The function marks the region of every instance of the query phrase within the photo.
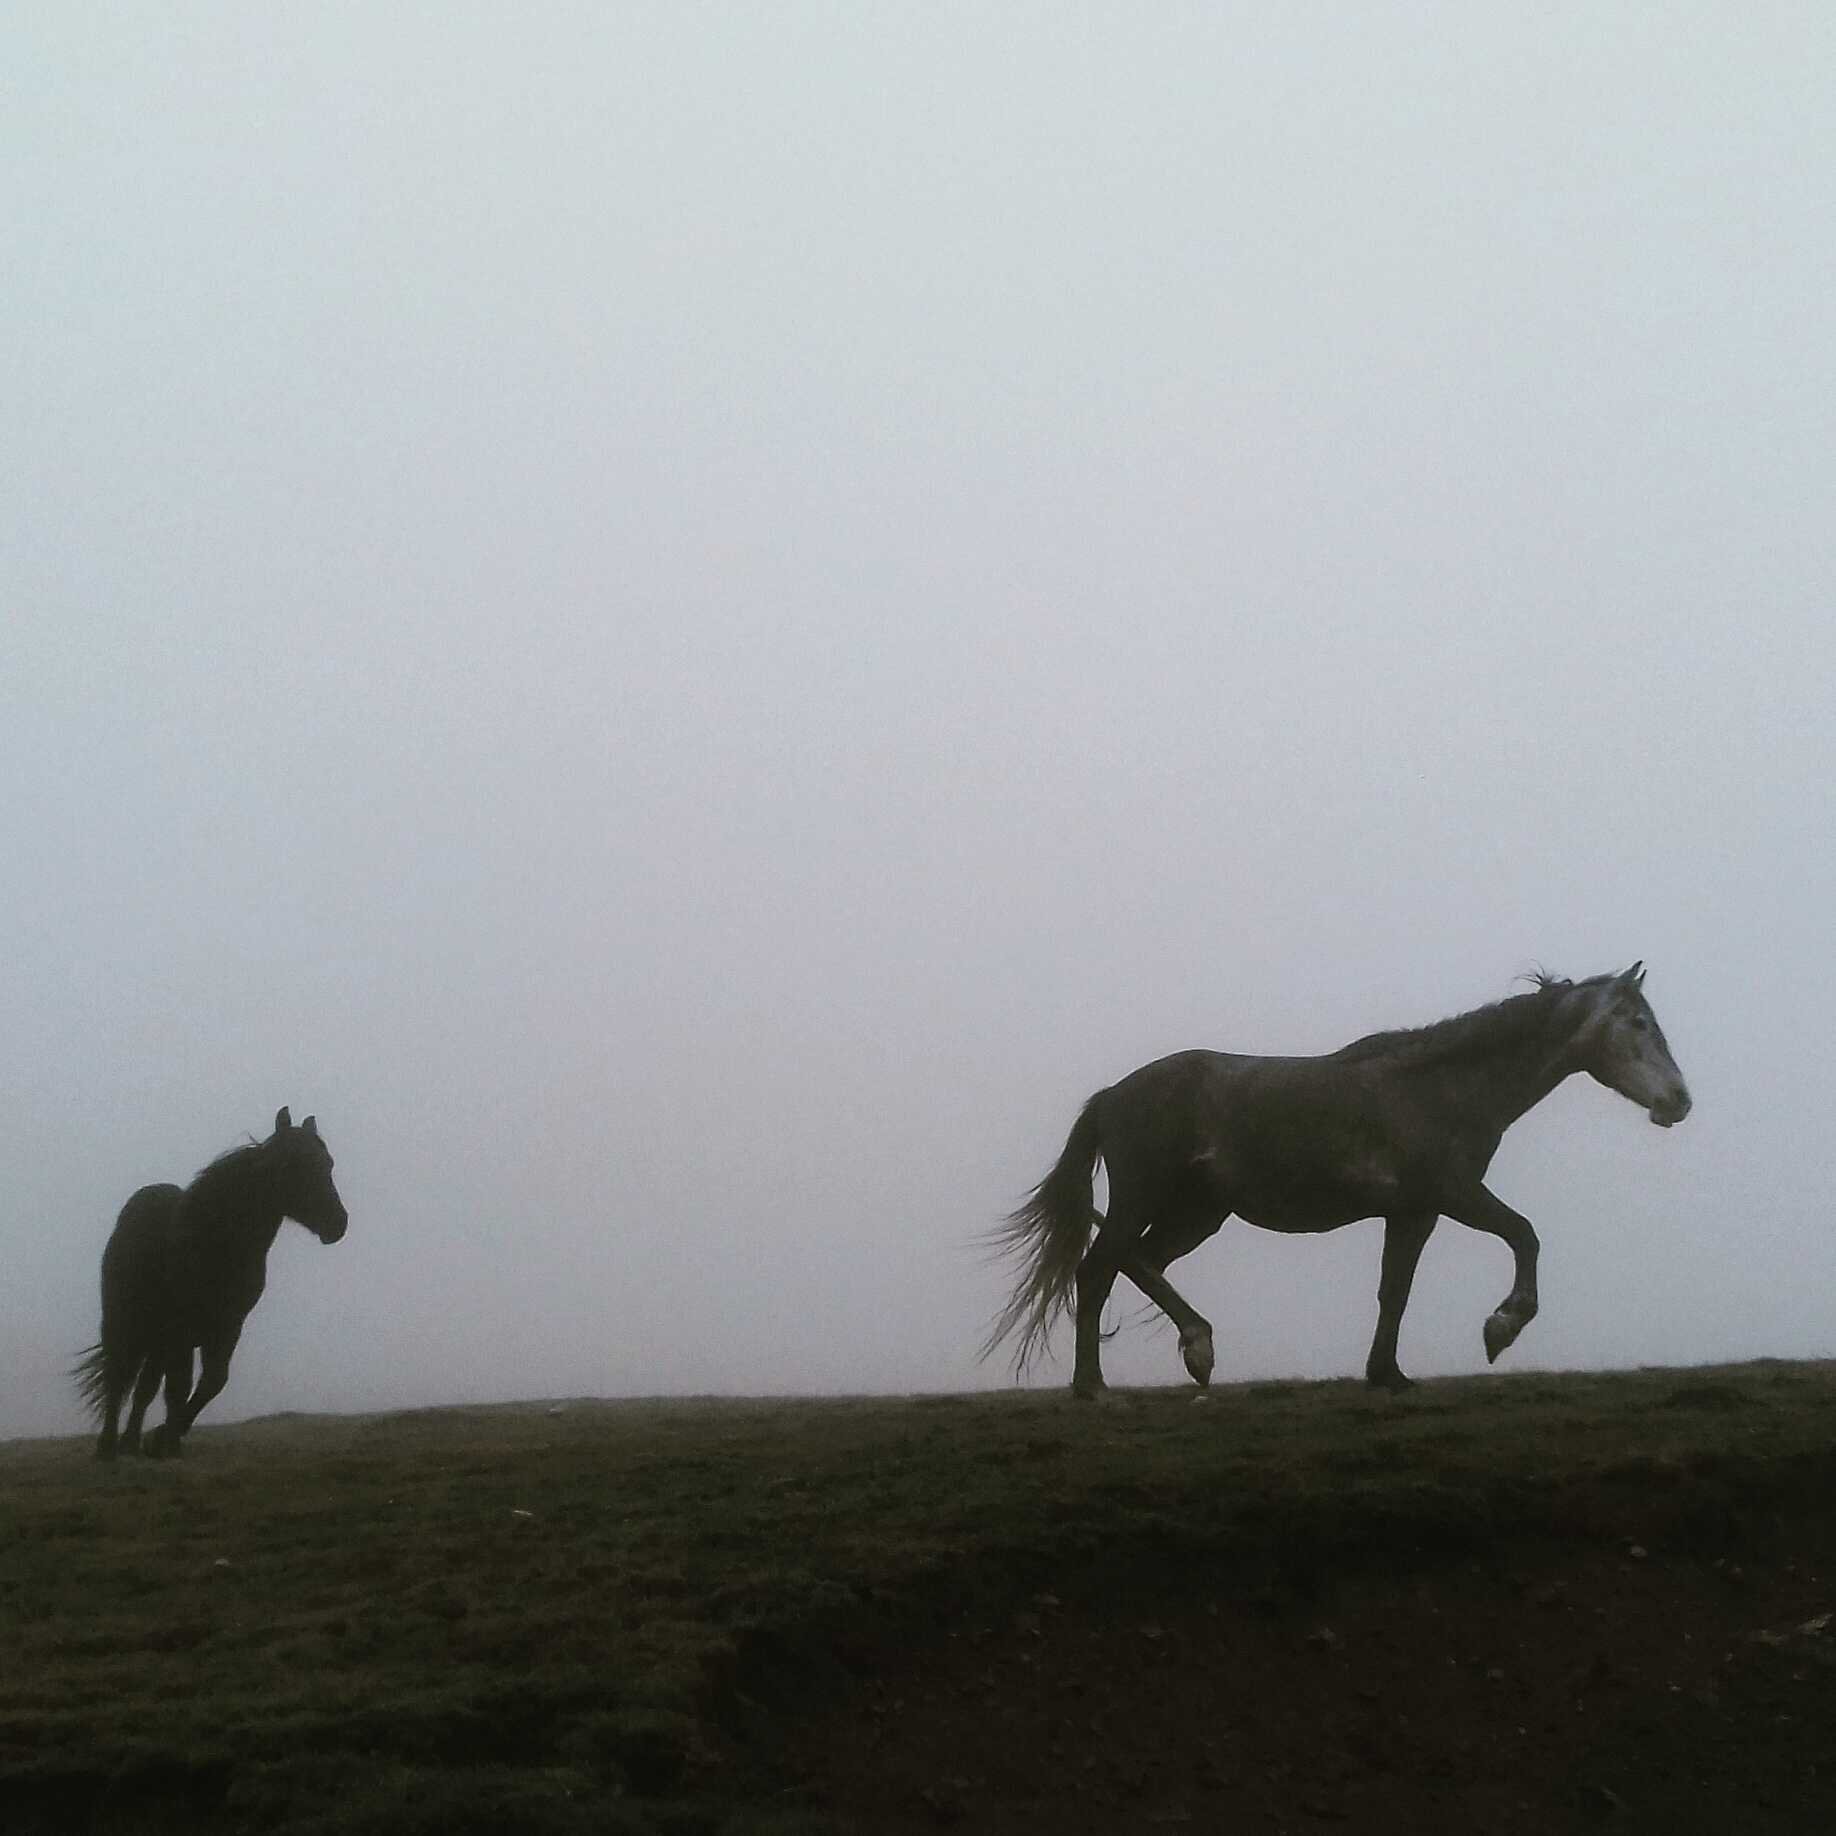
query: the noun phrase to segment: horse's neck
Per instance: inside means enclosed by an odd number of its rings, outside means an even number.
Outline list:
[[[224,1257],[235,1260],[265,1261],[278,1233],[282,1218],[278,1211],[270,1215],[266,1210],[244,1210],[215,1214],[199,1223],[199,1235]]]
[[[264,1262],[283,1220],[282,1208],[258,1182],[239,1182],[194,1193],[187,1209],[192,1231],[219,1254],[229,1259]]]
[[[1546,1098],[1577,1069],[1566,1032],[1539,1039],[1528,1050],[1523,1044],[1484,1060],[1469,1086],[1501,1133]]]

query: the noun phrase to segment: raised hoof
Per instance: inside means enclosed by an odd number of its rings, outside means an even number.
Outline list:
[[[1182,1343],[1182,1355],[1185,1366],[1195,1383],[1202,1387],[1207,1387],[1216,1364],[1212,1335],[1205,1331]]]
[[[1495,1363],[1500,1354],[1512,1344],[1522,1330],[1524,1320],[1498,1311],[1489,1316],[1484,1323],[1483,1338],[1488,1364]]]

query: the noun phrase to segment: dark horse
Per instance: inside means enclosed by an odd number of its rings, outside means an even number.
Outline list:
[[[183,1190],[169,1183],[142,1187],[124,1205],[101,1260],[101,1341],[80,1359],[75,1373],[81,1392],[102,1423],[96,1457],[111,1461],[119,1447],[139,1451],[144,1413],[164,1380],[167,1410],[166,1421],[146,1438],[150,1455],[176,1454],[200,1410],[221,1391],[246,1317],[264,1292],[267,1256],[283,1219],[293,1217],[330,1245],[345,1236],[349,1218],[332,1179],[333,1160],[312,1116],[296,1127],[283,1106],[269,1140],[233,1149],[212,1162]],[[132,1402],[124,1434],[116,1437],[119,1408],[131,1385]],[[196,1389],[192,1388],[193,1349],[202,1353]]]
[[[1581,1071],[1648,1110],[1651,1121],[1668,1128],[1689,1113],[1691,1098],[1642,989],[1643,966],[1578,982],[1537,975],[1535,990],[1419,1029],[1373,1034],[1324,1056],[1271,1058],[1192,1050],[1148,1064],[1086,1102],[1057,1164],[996,1235],[1003,1249],[1023,1256],[1022,1275],[983,1352],[1018,1334],[1017,1369],[1043,1348],[1057,1314],[1075,1311],[1074,1394],[1090,1399],[1102,1388],[1099,1317],[1118,1273],[1125,1275],[1177,1325],[1186,1369],[1203,1386],[1215,1363],[1211,1326],[1166,1280],[1164,1269],[1214,1234],[1232,1213],[1271,1231],[1315,1234],[1378,1215],[1385,1219],[1377,1329],[1365,1371],[1370,1384],[1396,1390],[1409,1384],[1396,1362],[1399,1326],[1422,1249],[1440,1215],[1503,1239],[1515,1256],[1514,1286],[1483,1328],[1486,1357],[1493,1362],[1536,1313],[1538,1238],[1529,1222],[1486,1189],[1484,1177],[1505,1130],[1566,1078]],[[1099,1157],[1107,1164],[1111,1204],[1106,1218],[1091,1207],[1091,1179]]]

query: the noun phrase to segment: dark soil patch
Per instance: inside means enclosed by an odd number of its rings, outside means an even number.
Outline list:
[[[821,1712],[779,1730],[786,1744],[769,1788],[820,1826],[877,1833],[1168,1830],[1536,1833],[1604,1829],[1764,1833],[1836,1829],[1836,1512],[1800,1507],[1745,1532],[1739,1554],[1712,1556],[1616,1539],[1540,1542],[1444,1564],[1349,1563],[1347,1573],[1222,1574],[1136,1563],[1035,1592],[1002,1617],[971,1618],[879,1659]]]

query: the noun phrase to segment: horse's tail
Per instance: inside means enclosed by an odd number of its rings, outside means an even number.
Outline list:
[[[1092,1178],[1102,1152],[1097,1107],[1105,1091],[1087,1100],[1057,1162],[1024,1203],[990,1234],[999,1254],[1020,1256],[1023,1268],[1013,1294],[996,1319],[980,1354],[985,1359],[1009,1336],[1018,1334],[1013,1369],[1021,1375],[1045,1346],[1055,1317],[1072,1309],[1076,1273],[1085,1252],[1093,1224],[1100,1221],[1092,1202]]]
[[[70,1373],[86,1408],[100,1421],[104,1413],[109,1385],[108,1376],[109,1359],[106,1347],[100,1342],[82,1353]]]

